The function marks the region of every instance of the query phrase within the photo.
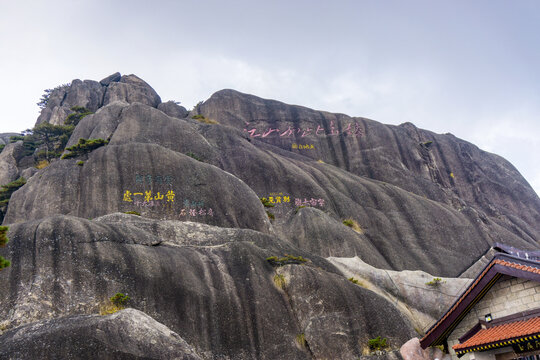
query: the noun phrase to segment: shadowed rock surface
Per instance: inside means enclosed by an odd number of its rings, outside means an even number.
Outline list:
[[[526,224],[537,234],[540,228],[539,199],[529,185],[511,164],[499,156],[482,151],[475,146],[449,134],[441,135],[417,128],[412,123],[405,123],[399,126],[385,125],[368,119],[351,117],[343,114],[334,114],[263,99],[231,90],[222,90],[213,95],[198,108],[200,113],[219,122],[243,130],[257,129],[254,135],[265,142],[291,151],[291,142],[302,143],[314,143],[315,151],[303,151],[302,154],[313,159],[319,159],[353,173],[394,184],[406,190],[455,207],[460,209],[468,205],[477,208],[497,222],[503,222],[520,227]],[[352,130],[347,131],[348,125],[357,123],[359,127],[359,135],[350,134]],[[303,130],[290,136],[281,136],[290,127]],[[279,135],[275,131],[263,139],[264,132],[269,129],[280,129]],[[315,135],[318,126],[324,130]],[[340,134],[332,136],[332,130]],[[308,128],[312,130],[303,137]]]
[[[73,359],[163,359],[194,360],[201,359],[187,343],[179,336],[163,325],[141,312],[133,309],[127,309],[108,316],[90,315],[82,315],[60,318],[26,325],[5,333],[2,338],[2,351],[0,359],[36,359],[40,358]]]
[[[107,139],[106,145],[67,160],[56,159],[43,169],[34,169],[31,156],[22,158],[22,143],[9,144],[0,155],[0,179],[6,183],[24,174],[29,181],[11,196],[3,225],[8,225],[10,242],[0,253],[13,264],[0,272],[0,320],[13,354],[32,341],[51,342],[67,354],[83,354],[98,344],[102,336],[84,348],[78,341],[90,324],[107,324],[109,331],[129,327],[117,317],[97,317],[100,308],[117,292],[129,293],[134,313],[167,329],[155,336],[171,344],[170,355],[155,354],[143,335],[139,354],[127,351],[133,344],[107,351],[123,358],[183,357],[190,345],[201,359],[398,359],[400,346],[423,330],[442,313],[490,256],[489,249],[498,242],[524,249],[538,249],[540,228],[540,199],[510,163],[450,134],[438,135],[406,123],[395,127],[367,119],[309,109],[228,90],[219,91],[190,112],[173,101],[162,103],[158,94],[139,77],[116,73],[100,81],[78,80],[53,90],[37,122],[63,123],[73,106],[83,106],[93,112],[78,123],[66,145],[73,146],[81,139]],[[370,354],[368,340],[380,336],[390,339],[387,355]],[[267,257],[289,255],[309,260],[274,268]],[[437,288],[425,284],[437,276],[445,278]],[[59,335],[60,329],[79,329],[72,334]]]
[[[132,307],[142,311],[177,333],[205,357],[219,355],[234,359],[269,358],[310,359],[310,352],[296,345],[295,335],[305,332],[308,343],[314,343],[314,352],[329,353],[318,348],[338,332],[348,334],[341,339],[347,347],[342,358],[351,358],[362,352],[361,345],[381,332],[388,333],[396,343],[405,342],[414,332],[404,317],[386,300],[345,280],[327,260],[312,256],[306,265],[288,265],[287,294],[274,285],[275,271],[265,259],[274,254],[292,253],[306,257],[308,253],[295,248],[270,235],[251,230],[218,228],[196,223],[151,220],[132,215],[114,214],[91,221],[62,215],[12,226],[9,235],[11,240],[3,254],[12,260],[12,266],[2,271],[0,286],[10,291],[0,293],[0,318],[8,320],[5,326],[11,328],[31,322],[75,314],[95,314],[108,298],[118,291],[129,294]],[[380,309],[380,318],[366,317],[362,310],[374,306]],[[316,309],[301,301],[308,298],[326,305]],[[308,294],[316,289],[316,298]],[[344,296],[337,296],[336,287]],[[207,233],[213,233],[213,238],[208,239]],[[384,322],[391,317],[392,323]]]

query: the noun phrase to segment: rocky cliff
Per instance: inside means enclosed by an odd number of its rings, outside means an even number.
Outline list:
[[[155,91],[137,76],[114,74],[100,81],[76,80],[51,91],[36,124],[61,125],[82,107],[87,112],[71,131],[65,149],[101,138],[106,145],[74,155],[69,159],[52,159],[36,170],[38,148],[30,155],[24,139],[7,144],[0,155],[0,178],[5,185],[23,175],[27,182],[11,195],[2,225],[9,226],[9,242],[0,254],[13,263],[0,272],[0,324],[5,332],[0,338],[5,350],[0,358],[37,357],[84,358],[101,349],[100,358],[271,359],[355,359],[369,353],[368,339],[383,336],[394,350],[429,326],[470,281],[455,278],[473,266],[497,242],[525,249],[538,248],[540,231],[540,199],[510,163],[454,136],[434,134],[408,123],[393,127],[367,119],[304,108],[229,90],[219,91],[189,112],[173,101],[163,103]],[[116,292],[130,294],[130,308],[105,317],[96,315]],[[447,277],[439,286],[429,285],[434,276]]]

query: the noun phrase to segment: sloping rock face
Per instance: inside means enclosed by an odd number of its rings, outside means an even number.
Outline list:
[[[439,278],[439,281],[434,281],[434,276],[421,271],[394,271],[378,269],[365,263],[358,257],[351,258],[337,257],[326,258],[341,271],[346,277],[355,279],[359,285],[376,293],[391,302],[404,314],[419,333],[428,329],[455,301],[471,282],[471,279]]]
[[[173,118],[159,110],[144,104],[115,101],[84,118],[77,126],[67,145],[74,145],[80,137],[110,139],[109,145],[94,151],[82,158],[84,166],[77,166],[78,159],[54,162],[13,195],[4,223],[9,224],[56,214],[66,214],[90,218],[118,211],[137,211],[151,218],[189,220],[227,227],[250,228],[267,232],[274,231],[293,243],[322,256],[358,256],[373,266],[397,270],[423,270],[433,274],[455,276],[468,267],[495,242],[505,242],[521,248],[535,247],[538,224],[526,222],[515,215],[489,217],[477,204],[455,207],[449,201],[435,201],[390,184],[354,174],[338,166],[316,161],[302,153],[271,144],[229,126],[204,124],[194,120]],[[268,210],[277,216],[271,228],[265,212],[257,197],[271,197],[276,205]],[[342,220],[349,218],[359,222],[363,232],[355,232],[343,226]],[[538,213],[533,206],[529,214]]]
[[[516,169],[508,162],[499,156],[482,151],[475,146],[449,134],[441,135],[417,128],[411,122],[397,126],[386,125],[364,118],[357,118],[289,105],[276,101],[263,99],[231,90],[223,90],[216,93],[199,107],[200,113],[219,122],[242,130],[249,136],[281,148],[291,151],[291,143],[314,145],[314,149],[294,151],[315,160],[319,159],[352,173],[393,184],[403,189],[439,202],[451,205],[458,210],[472,207],[490,221],[514,228],[514,232],[525,238],[532,233],[536,235],[540,229],[540,203],[538,197]],[[538,239],[531,235],[530,240]]]
[[[173,101],[164,103],[150,86],[136,76],[116,73],[98,82],[77,80],[53,91],[37,122],[63,123],[72,106],[85,106],[93,112],[78,123],[66,146],[74,146],[81,139],[104,139],[108,144],[69,160],[57,160],[41,170],[21,167],[22,144],[8,144],[0,156],[1,175],[6,181],[26,173],[28,182],[11,196],[3,225],[9,226],[9,243],[0,253],[13,264],[0,272],[0,311],[0,326],[7,328],[13,355],[33,339],[53,340],[61,329],[83,329],[89,323],[117,323],[119,319],[94,317],[117,291],[130,294],[130,306],[167,327],[189,345],[173,345],[176,337],[164,336],[172,348],[169,358],[182,357],[188,346],[202,359],[321,359],[398,358],[401,345],[427,328],[448,306],[470,280],[451,277],[474,277],[492,244],[503,243],[524,249],[538,248],[540,229],[540,199],[509,162],[450,135],[438,135],[406,123],[395,127],[360,118],[308,109],[229,90],[220,91],[190,112]],[[389,339],[388,354],[370,354],[368,340],[379,336]],[[138,353],[110,348],[118,356],[160,357],[147,346]],[[294,264],[274,267],[266,258],[290,254]],[[436,276],[446,277],[438,288],[426,284]],[[86,352],[68,347],[83,346],[76,342],[60,351]],[[41,333],[29,323],[48,324]],[[73,340],[87,330],[73,330]],[[15,344],[15,333],[23,334]]]
[[[2,337],[2,353],[0,359],[36,359],[40,358],[73,359],[161,359],[201,360],[201,358],[182,338],[163,325],[141,312],[133,309],[126,309],[114,314],[106,316],[92,315],[80,315],[50,320],[29,324],[8,332]]]
[[[282,289],[274,284],[275,271],[265,259],[274,254],[292,253],[305,256],[310,255],[273,236],[251,230],[229,229],[194,223],[170,220],[164,221],[146,219],[133,215],[113,214],[92,221],[62,215],[12,226],[9,235],[11,239],[6,256],[12,260],[12,266],[2,271],[0,287],[10,291],[0,293],[0,318],[6,320],[8,328],[46,319],[79,314],[95,314],[108,298],[118,291],[129,294],[132,300],[130,306],[144,312],[178,334],[206,358],[251,359],[256,358],[297,359],[325,357],[333,352],[323,348],[330,336],[347,348],[339,350],[345,360],[361,355],[362,345],[379,333],[386,333],[395,344],[401,344],[415,334],[404,316],[386,300],[345,280],[334,267],[322,258],[313,257],[304,265],[289,265],[285,268],[287,283]],[[303,332],[309,345],[298,346],[295,338]],[[369,316],[365,313],[376,306],[378,313]]]

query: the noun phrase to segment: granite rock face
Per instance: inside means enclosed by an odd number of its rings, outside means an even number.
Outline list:
[[[188,111],[183,107],[179,105],[173,101],[169,101],[164,103],[160,103],[157,108],[166,114],[172,117],[181,118],[186,118],[188,115]]]
[[[103,99],[103,106],[118,100],[125,101],[129,103],[138,102],[154,107],[157,107],[161,102],[159,95],[146,82],[134,75],[129,75],[125,76],[122,76],[118,82],[111,82],[108,86]]]
[[[118,72],[104,79],[99,82],[91,80],[83,80],[75,79],[70,83],[56,88],[51,91],[48,100],[37,121],[37,124],[48,122],[55,125],[63,125],[66,117],[74,111],[70,110],[75,106],[84,107],[93,113],[103,106],[116,101],[124,101],[129,103],[136,102],[140,102],[151,106],[156,107],[161,103],[161,99],[154,90],[146,82],[134,75],[127,75],[121,76]]]
[[[540,217],[538,197],[516,169],[508,162],[499,156],[482,151],[475,146],[449,134],[442,135],[416,128],[412,123],[405,123],[398,126],[386,125],[367,119],[325,112],[263,99],[231,90],[222,90],[214,94],[198,108],[200,113],[223,124],[232,126],[266,143],[291,151],[291,142],[313,144],[315,148],[308,151],[295,151],[314,160],[321,159],[325,162],[355,174],[393,184],[401,188],[432,200],[450,205],[459,210],[471,206],[491,221],[519,227],[526,235],[529,229],[538,234]]]
[[[5,147],[0,154],[0,184],[6,184],[17,179],[19,176],[19,170],[17,166],[18,162],[22,158],[23,145],[22,141],[18,141],[14,143],[8,143]]]
[[[31,343],[50,344],[50,357],[81,357],[99,347],[106,349],[103,358],[299,359],[400,359],[399,348],[411,338],[419,335],[446,309],[487,259],[489,249],[498,242],[524,249],[538,248],[540,235],[540,199],[510,163],[454,136],[435,134],[408,123],[393,127],[367,119],[309,109],[228,90],[219,91],[189,113],[174,101],[162,103],[158,93],[139,77],[115,73],[98,82],[77,80],[53,90],[37,122],[63,123],[73,106],[83,106],[93,112],[78,123],[66,146],[76,145],[80,139],[102,139],[107,144],[71,159],[57,159],[41,170],[33,167],[32,156],[22,157],[22,143],[8,144],[0,155],[0,180],[4,184],[24,174],[28,182],[12,194],[3,223],[10,227],[8,244],[0,254],[13,263],[0,274],[0,304],[0,328],[7,329],[0,341],[8,344],[11,358],[34,352]],[[95,316],[117,291],[131,296],[130,310],[103,317]],[[386,354],[369,353],[368,340],[379,336],[388,338],[390,346]],[[277,266],[266,258],[287,256],[291,264]],[[117,337],[123,330],[140,334],[131,340]],[[427,284],[436,277],[445,277],[437,286]],[[104,332],[88,335],[91,325]],[[79,341],[86,335],[93,339],[86,345]]]
[[[132,309],[127,309],[108,316],[90,315],[79,315],[43,321],[26,325],[5,333],[2,337],[2,353],[0,359],[36,359],[40,358],[75,359],[164,359],[198,360],[202,359],[195,352],[180,336],[142,312]]]
[[[226,227],[241,227],[269,231],[270,224],[258,198],[281,193],[289,198],[289,203],[282,202],[267,211],[277,216],[272,229],[292,242],[321,256],[359,256],[373,266],[397,270],[423,270],[433,274],[456,276],[495,242],[507,242],[522,248],[534,246],[534,226],[521,221],[522,230],[501,218],[491,218],[468,204],[458,209],[447,203],[430,200],[393,185],[353,174],[340,167],[314,161],[299,153],[265,143],[228,126],[204,124],[195,120],[172,118],[157,109],[141,103],[130,104],[117,101],[103,107],[93,115],[86,116],[77,126],[67,145],[72,146],[81,138],[95,138],[110,139],[109,144],[79,159],[55,161],[13,195],[4,223],[14,223],[56,214],[65,214],[91,218],[118,211],[137,211],[154,218],[198,221]],[[341,223],[349,217],[358,222],[363,230],[355,233]],[[174,200],[165,197],[170,191],[174,194]],[[76,165],[79,160],[85,161],[84,166]]]
[[[326,258],[341,271],[346,278],[352,278],[358,281],[358,285],[372,291],[392,302],[417,330],[421,332],[428,329],[455,301],[461,293],[465,290],[472,280],[464,278],[441,278],[437,281],[433,275],[420,271],[395,271],[378,269],[365,263],[358,257],[351,258],[335,257]]]
[[[253,230],[224,228],[173,220],[162,221],[148,219],[134,215],[112,214],[91,221],[62,215],[11,226],[9,236],[11,240],[3,255],[12,260],[12,266],[2,271],[0,286],[11,290],[0,294],[0,315],[9,331],[16,331],[28,323],[81,314],[96,314],[109,297],[118,291],[129,294],[132,300],[129,305],[147,314],[179,335],[206,358],[221,356],[232,359],[270,358],[297,359],[325,357],[340,346],[344,358],[353,358],[362,354],[362,344],[379,333],[388,333],[395,345],[406,342],[415,332],[404,316],[383,298],[349,282],[327,261],[296,248],[274,236]],[[275,270],[265,259],[270,256],[285,253],[310,257],[308,262]],[[281,288],[274,283],[277,273],[285,274],[287,284]],[[324,349],[325,341],[335,337],[336,346],[334,350]],[[299,347],[295,336],[304,333],[308,345]],[[378,308],[379,316],[366,316],[372,307]]]

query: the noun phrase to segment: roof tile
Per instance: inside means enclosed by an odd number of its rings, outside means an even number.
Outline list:
[[[458,350],[488,344],[499,341],[513,339],[519,337],[538,334],[540,333],[540,317],[536,317],[525,320],[516,321],[494,326],[490,328],[482,329],[464,342],[453,346],[453,350]]]
[[[525,265],[518,264],[501,259],[494,259],[475,280],[468,288],[460,297],[452,307],[452,308],[447,311],[445,315],[441,318],[428,330],[426,334],[421,340],[422,342],[428,337],[430,333],[436,329],[438,325],[442,323],[453,311],[457,309],[459,305],[466,297],[476,286],[493,265],[497,264],[511,268],[515,268],[534,273],[540,274],[540,269],[536,267]]]

